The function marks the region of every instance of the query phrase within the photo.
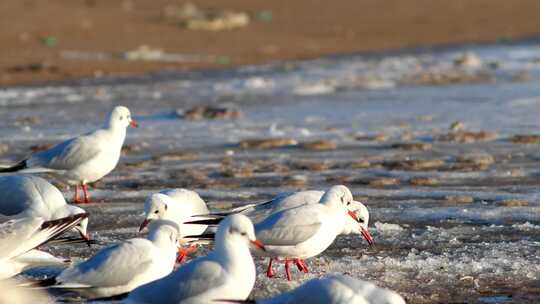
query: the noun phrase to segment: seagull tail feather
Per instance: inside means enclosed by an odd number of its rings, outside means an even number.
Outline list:
[[[10,167],[0,168],[0,173],[18,172],[19,171],[27,168],[27,160],[24,160]]]
[[[50,287],[57,284],[56,277],[57,276],[53,276],[48,278],[39,280],[27,280],[20,283],[22,284],[18,284],[18,287],[22,287],[32,289],[40,289]]]

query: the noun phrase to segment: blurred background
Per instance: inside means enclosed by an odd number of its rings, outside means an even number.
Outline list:
[[[342,0],[338,1],[304,0],[289,1],[235,0],[220,1],[204,0],[181,1],[169,0],[144,1],[140,0],[54,0],[50,1],[28,0],[2,0],[0,6],[0,86],[85,77],[99,77],[112,74],[139,73],[167,69],[220,68],[225,66],[267,62],[278,60],[315,58],[324,55],[415,47],[464,42],[488,42],[505,41],[533,36],[540,32],[540,0],[465,0],[443,1],[417,0]]]

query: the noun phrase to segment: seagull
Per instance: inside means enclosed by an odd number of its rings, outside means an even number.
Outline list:
[[[138,127],[137,123],[131,117],[129,109],[123,106],[117,106],[109,114],[102,128],[68,140],[58,144],[46,150],[34,153],[28,158],[11,167],[0,169],[0,173],[10,172],[37,173],[47,172],[56,175],[64,182],[71,185],[75,185],[74,203],[89,203],[87,184],[97,181],[112,171],[117,165],[126,134],[127,126]],[[79,199],[79,187],[83,189],[84,199]]]
[[[39,285],[44,287],[67,289],[75,291],[88,298],[106,298],[127,293],[140,286],[163,277],[172,272],[174,268],[178,243],[178,227],[174,222],[163,220],[155,220],[149,226],[149,233],[147,238],[135,238],[106,247],[100,250],[94,255],[85,261],[64,270],[58,276],[44,280]]]
[[[46,221],[59,219],[68,216],[86,213],[86,211],[77,206],[67,204],[61,192],[53,185],[41,177],[30,175],[9,175],[7,176],[0,176],[0,193],[2,196],[2,201],[0,204],[0,214],[14,218],[33,217],[39,217]],[[90,240],[89,236],[87,232],[88,218],[84,218],[73,228],[85,240]]]
[[[180,239],[181,245],[187,245],[183,239],[183,236],[190,235],[197,235],[201,234],[207,229],[207,225],[184,225],[184,222],[190,220],[193,215],[209,214],[209,210],[206,204],[196,192],[185,189],[167,189],[150,195],[145,202],[144,206],[145,214],[145,218],[140,226],[139,231],[141,231],[151,222],[157,219],[165,219],[173,221],[179,225],[181,234]],[[194,243],[197,239],[193,238],[190,241],[191,244],[185,248],[181,246],[179,249],[177,262],[181,263],[188,254],[197,249]]]
[[[226,298],[244,300],[248,297],[254,285],[256,276],[256,269],[249,248],[250,244],[263,251],[265,247],[261,242],[256,239],[252,222],[244,215],[235,214],[225,218],[219,225],[215,237],[215,249],[207,255],[195,259],[183,265],[169,275],[161,279],[142,286],[132,291],[129,295],[125,303],[181,303],[185,304],[200,303],[211,303],[216,300]]]
[[[346,186],[338,185],[330,188],[321,198],[318,204],[306,204],[296,207],[279,211],[271,214],[254,225],[257,237],[265,244],[265,251],[252,247],[254,255],[270,257],[266,275],[270,277],[274,277],[272,266],[273,259],[284,262],[287,279],[291,280],[289,263],[294,262],[300,271],[309,272],[304,259],[318,255],[329,247],[338,235],[346,231],[348,218],[352,218],[358,222],[356,215],[346,208],[353,202],[353,195]],[[216,220],[199,220],[185,223],[202,224],[214,224]],[[369,244],[373,244],[371,236],[367,231],[362,234]]]
[[[23,272],[29,269],[38,267],[53,266],[64,267],[68,266],[72,262],[68,259],[56,257],[49,253],[38,249],[32,249],[18,256],[11,258],[9,263],[0,264],[6,268],[1,271],[9,274],[9,278],[10,277]]]
[[[224,300],[217,302],[226,303],[245,303],[268,304],[282,304],[286,303],[307,304],[406,304],[405,300],[398,294],[391,290],[378,287],[372,283],[352,278],[344,275],[335,274],[320,278],[316,278],[308,281],[295,289],[275,296],[267,299],[256,300],[238,301],[234,300],[230,301]]]
[[[72,228],[88,216],[84,213],[50,221],[45,221],[41,218],[37,218],[29,217],[9,220],[0,224],[0,280],[14,276],[32,266],[34,259],[40,252],[32,250],[38,247],[57,237],[66,231]],[[43,265],[38,262],[38,266]]]
[[[255,222],[263,219],[270,214],[280,211],[308,204],[317,204],[325,192],[316,190],[307,190],[291,193],[285,192],[277,195],[269,201],[261,203],[250,204],[222,212],[212,213],[208,216],[223,216],[235,213],[241,213],[246,215]],[[369,233],[368,227],[369,219],[369,212],[367,208],[363,203],[353,200],[350,205],[347,205],[347,209],[353,213],[347,219],[343,230],[341,234],[355,234],[359,233],[363,235],[366,240],[372,245],[373,239]]]
[[[3,292],[0,292],[0,303],[11,303],[24,304],[47,303],[54,303],[54,300],[50,297],[49,297],[44,293],[38,290],[27,288],[25,288],[21,282],[13,280],[6,279],[4,280],[0,280],[0,290]]]

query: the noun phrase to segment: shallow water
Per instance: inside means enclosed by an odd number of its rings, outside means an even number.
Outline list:
[[[83,206],[91,213],[90,228],[94,237],[104,244],[135,236],[142,217],[142,203],[148,194],[166,187],[184,187],[197,190],[212,208],[225,208],[266,199],[280,192],[304,189],[324,189],[333,184],[344,183],[350,187],[358,200],[365,202],[371,213],[371,231],[377,244],[371,248],[357,236],[341,236],[324,254],[306,261],[312,272],[306,275],[293,271],[294,282],[265,278],[265,261],[258,260],[258,280],[252,296],[260,297],[293,287],[310,278],[333,272],[346,273],[398,291],[411,303],[471,302],[482,303],[531,303],[540,301],[540,177],[538,145],[513,143],[512,139],[515,134],[540,134],[538,115],[540,108],[540,69],[539,44],[525,43],[513,45],[472,46],[430,52],[399,53],[382,56],[354,56],[243,68],[221,72],[170,75],[166,77],[82,83],[73,86],[0,89],[0,132],[9,150],[0,156],[0,163],[9,163],[25,156],[29,148],[50,144],[88,130],[101,123],[106,112],[116,103],[128,106],[142,127],[129,131],[124,155],[117,169],[97,184],[91,193],[98,203]],[[241,118],[191,121],[177,117],[176,109],[186,110],[198,104],[213,105],[233,105],[244,113]],[[238,143],[247,138],[285,137],[293,139],[300,144],[270,149],[240,148]],[[82,246],[70,248],[54,247],[51,251],[75,258],[85,258],[101,246],[89,250]],[[483,61],[480,66],[459,66],[453,62],[465,51],[472,51]],[[302,143],[325,139],[336,144],[338,148],[321,151],[304,148]],[[457,121],[462,122],[465,131],[493,133],[465,135],[448,128]],[[73,193],[64,187],[66,198]]]

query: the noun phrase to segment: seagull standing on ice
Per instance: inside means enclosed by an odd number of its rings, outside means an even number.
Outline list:
[[[63,262],[44,252],[34,249],[57,237],[66,231],[72,228],[82,220],[86,218],[88,214],[78,214],[72,216],[50,221],[45,221],[41,218],[33,218],[29,217],[9,220],[0,224],[0,280],[11,277],[29,268],[59,262]]]
[[[10,175],[8,176],[0,176],[0,214],[14,218],[30,217],[33,218],[39,217],[46,221],[50,220],[54,220],[73,215],[87,213],[83,209],[77,206],[67,204],[61,192],[53,185],[44,179],[33,175]],[[73,229],[77,231],[84,240],[89,240],[89,236],[87,232],[88,218],[83,218]]]
[[[288,292],[282,293],[270,298],[252,301],[229,301],[236,303],[276,304],[284,304],[288,303],[303,304],[404,304],[406,303],[400,295],[393,291],[379,287],[369,282],[359,280],[343,275],[332,275],[322,278],[315,278]],[[227,299],[220,302],[227,303]]]
[[[302,272],[309,272],[304,259],[318,255],[329,247],[343,230],[348,217],[353,217],[346,207],[351,204],[353,200],[352,192],[345,186],[340,185],[331,187],[321,198],[319,204],[308,204],[274,213],[255,225],[257,238],[266,244],[264,252],[253,247],[256,255],[270,257],[267,273],[267,277],[273,277],[272,259],[282,259],[285,265],[287,279],[291,281],[289,263],[293,261]]]
[[[185,221],[194,220],[191,217],[195,215],[208,214],[209,210],[206,204],[196,192],[185,189],[168,189],[153,194],[148,197],[144,204],[145,218],[143,222],[140,226],[139,231],[142,231],[148,224],[157,219],[164,219],[173,221],[179,225],[181,234],[180,239],[180,246],[186,246],[182,236],[190,235],[191,236],[202,234],[207,229],[207,225],[184,225]],[[196,249],[196,245],[192,244],[187,247],[180,247],[178,254],[178,262],[182,262],[188,253]],[[196,238],[191,238],[190,241],[196,241]]]
[[[109,114],[102,128],[58,144],[46,150],[34,153],[28,158],[11,167],[0,169],[0,173],[5,172],[18,172],[35,173],[46,172],[54,174],[63,181],[71,185],[75,185],[74,203],[89,203],[87,184],[97,181],[112,171],[117,166],[126,134],[127,126],[137,127],[137,123],[131,117],[129,109],[123,106],[117,106]],[[83,200],[79,198],[79,186],[83,189],[84,196]]]
[[[256,223],[271,214],[280,211],[308,204],[318,204],[325,191],[309,190],[291,193],[281,193],[277,195],[269,201],[265,202],[246,205],[228,211],[211,213],[211,216],[223,216],[235,213],[241,213],[249,217]],[[369,212],[367,208],[363,203],[357,201],[353,201],[346,207],[351,213],[351,217],[346,218],[346,224],[341,234],[362,234],[371,245],[373,241],[368,229],[369,217]]]
[[[321,198],[318,204],[307,204],[273,213],[254,225],[255,231],[258,239],[264,243],[266,250],[262,251],[255,247],[251,247],[255,255],[269,257],[270,259],[267,270],[267,277],[274,277],[272,266],[273,259],[284,262],[287,279],[291,280],[289,263],[294,262],[300,271],[309,272],[304,259],[318,255],[329,247],[338,235],[347,230],[348,218],[352,218],[358,223],[357,215],[346,208],[353,202],[353,195],[346,186],[338,185],[330,188]],[[374,242],[366,229],[362,234],[369,244]],[[195,224],[213,224],[213,220],[192,221]]]
[[[185,264],[169,275],[161,279],[140,287],[130,293],[126,303],[181,303],[185,304],[206,303],[212,303],[220,299],[245,300],[249,295],[254,285],[256,276],[256,269],[249,249],[250,243],[263,251],[265,247],[261,242],[256,240],[253,225],[247,216],[235,214],[225,218],[219,225],[216,233],[214,250],[207,255],[193,260]]]
[[[43,281],[39,284],[45,287],[67,289],[75,291],[89,298],[101,298],[110,297],[126,293],[142,285],[164,277],[172,272],[175,264],[178,242],[178,226],[171,221],[157,220],[150,224],[148,239],[135,238],[103,248],[87,260],[64,270],[57,276]]]

